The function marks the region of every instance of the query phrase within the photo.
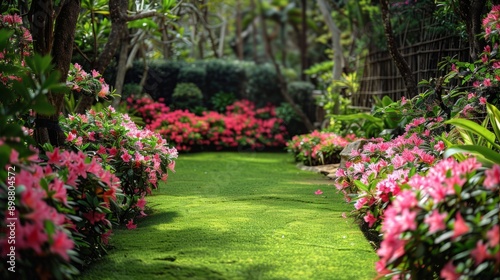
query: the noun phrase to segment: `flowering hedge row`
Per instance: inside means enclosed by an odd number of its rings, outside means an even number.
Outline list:
[[[136,213],[144,214],[145,201],[144,196],[151,193],[152,188],[157,188],[159,180],[166,181],[168,174],[168,169],[174,171],[177,150],[168,146],[166,140],[158,134],[146,129],[141,129],[126,115],[116,112],[113,107],[109,107],[101,112],[90,110],[85,114],[70,115],[66,118],[61,116],[60,123],[67,136],[67,142],[72,149],[95,155],[101,164],[115,173],[120,180],[120,187],[124,195],[113,209],[120,222],[128,222],[129,227],[133,225],[133,219]]]
[[[195,149],[218,149],[244,147],[255,149],[270,147],[280,147],[284,146],[287,133],[283,120],[277,118],[273,105],[261,108],[255,108],[254,104],[246,100],[237,101],[227,107],[225,114],[212,111],[205,112],[200,116],[185,110],[178,110],[172,111],[165,105],[145,97],[138,99],[128,98],[129,106],[140,114],[144,120],[148,129],[158,132],[180,151],[189,151]]]
[[[28,144],[34,142],[30,134],[33,130],[23,126],[33,124],[32,117],[38,114],[49,115],[55,113],[44,94],[49,91],[64,94],[69,92],[68,87],[74,91],[65,97],[69,100],[77,93],[105,98],[111,95],[109,87],[96,71],[86,72],[77,65],[71,66],[67,83],[58,83],[56,73],[52,72],[48,55],[44,57],[31,54],[31,36],[22,26],[21,17],[14,15],[0,16],[0,71],[0,88],[5,97],[0,101],[0,167],[0,258],[1,262],[0,279],[70,279],[84,266],[103,255],[114,225],[127,223],[129,229],[136,228],[133,218],[144,215],[145,200],[144,196],[157,186],[158,181],[167,179],[167,169],[173,170],[177,152],[174,148],[170,148],[161,136],[146,129],[139,129],[126,115],[118,114],[111,108],[98,112],[90,111],[86,114],[66,117],[61,115],[60,125],[67,136],[67,146],[54,148],[49,143],[35,149]]]
[[[9,161],[2,173],[2,182],[0,186],[0,197],[2,208],[0,212],[2,234],[0,240],[0,250],[2,258],[2,279],[10,279],[14,273],[21,279],[54,278],[62,279],[78,273],[74,265],[78,263],[87,263],[103,254],[111,232],[110,204],[114,202],[119,194],[119,179],[100,165],[96,160],[88,157],[81,152],[76,153],[56,149],[45,154],[46,161],[40,162],[37,150],[32,149],[33,155],[21,158],[16,150],[10,148],[1,139],[0,148],[9,154]]]
[[[382,233],[382,240],[377,252],[380,258],[376,266],[380,275],[393,276],[397,279],[431,279],[438,275],[444,279],[459,279],[459,277],[468,277],[472,279],[491,279],[500,276],[500,233],[499,229],[500,201],[500,166],[484,167],[472,156],[461,162],[451,158],[443,159],[443,153],[446,148],[444,142],[435,138],[430,131],[443,125],[440,118],[419,118],[407,126],[405,134],[392,140],[373,139],[363,146],[361,150],[353,151],[345,169],[338,169],[335,186],[344,193],[347,201],[353,200],[356,215],[377,233]]]
[[[329,164],[340,162],[340,153],[347,144],[356,140],[356,135],[347,135],[346,137],[342,137],[334,133],[322,132],[316,130],[311,133],[302,135],[296,135],[289,141],[286,144],[288,152],[293,153],[295,160],[309,166]]]

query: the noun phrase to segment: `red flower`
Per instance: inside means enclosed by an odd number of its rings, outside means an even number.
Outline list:
[[[136,226],[133,222],[133,219],[131,219],[126,225],[127,229],[131,230],[137,228],[137,224]]]
[[[468,232],[469,232],[470,228],[469,227],[462,217],[460,213],[459,212],[456,214],[454,227],[453,234],[452,238],[453,240],[463,235]]]

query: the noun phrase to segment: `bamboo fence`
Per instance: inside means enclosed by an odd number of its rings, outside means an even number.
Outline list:
[[[402,97],[410,98],[414,96],[408,96],[408,95],[402,78],[388,51],[371,51],[365,58],[363,74],[360,80],[360,90],[352,96],[352,105],[357,108],[368,110],[373,106],[375,96],[381,98],[386,95],[393,100],[398,100]],[[470,59],[468,43],[456,36],[445,36],[432,34],[422,36],[425,41],[399,48],[401,53],[413,71],[414,77],[417,83],[424,79],[437,78],[445,74],[445,71],[440,71],[438,68],[439,63],[446,57],[455,57],[461,61],[469,61]],[[424,89],[419,88],[419,94]],[[423,26],[421,30],[426,30]]]

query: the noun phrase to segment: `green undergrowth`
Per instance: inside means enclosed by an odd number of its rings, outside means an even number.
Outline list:
[[[373,266],[378,257],[351,218],[343,218],[342,213],[352,211],[352,205],[347,205],[329,181],[321,175],[299,170],[295,167],[288,153],[218,152],[214,153],[182,154],[177,161],[176,172],[169,175],[168,183],[148,197],[149,217],[137,220],[138,228],[133,230],[121,229],[114,230],[112,245],[108,255],[94,264],[81,275],[80,279],[314,279],[372,279],[377,275]],[[324,190],[322,195],[313,194],[318,189]]]

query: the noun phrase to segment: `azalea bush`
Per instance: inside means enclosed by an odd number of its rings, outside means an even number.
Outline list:
[[[482,168],[475,158],[469,158],[461,162],[449,158],[440,162],[421,175],[417,174],[401,186],[401,191],[384,213],[385,219],[382,224],[383,241],[380,248],[377,252],[380,257],[376,267],[380,274],[389,276],[396,275],[393,279],[433,279],[438,276],[444,279],[497,279],[500,275],[500,208],[500,166],[496,165],[488,169]]]
[[[158,132],[180,151],[189,151],[195,149],[218,149],[244,147],[255,149],[269,147],[280,147],[284,145],[287,133],[283,121],[276,117],[274,106],[268,106],[256,109],[254,104],[246,100],[237,101],[226,107],[226,112],[222,114],[214,111],[206,111],[199,116],[186,110],[176,110],[172,111],[165,105],[145,97],[139,99],[128,98],[128,102],[132,109],[136,111],[143,117],[148,129]]]
[[[65,95],[65,105],[67,113],[73,113],[81,100],[82,95],[95,97],[96,100],[105,99],[115,94],[110,89],[110,87],[99,72],[95,70],[91,70],[90,74],[85,71],[78,63],[70,64],[66,84],[71,90],[71,94]]]
[[[95,159],[91,160],[83,154],[54,149],[44,155],[39,155],[36,149],[31,149],[32,155],[28,157],[21,156],[16,150],[9,147],[2,138],[0,142],[0,154],[9,160],[0,173],[0,220],[2,231],[0,231],[0,249],[3,268],[0,273],[3,279],[10,279],[14,272],[19,279],[51,278],[58,279],[66,279],[78,273],[76,266],[89,263],[103,254],[111,232],[110,206],[119,195],[119,179],[102,167]],[[15,265],[14,271],[8,269]],[[39,158],[47,159],[41,162]]]
[[[418,172],[423,172],[440,160],[446,147],[443,141],[436,140],[432,135],[431,131],[441,126],[442,118],[432,119],[419,118],[407,125],[405,133],[387,142],[381,138],[371,139],[359,150],[352,150],[350,160],[346,162],[346,169],[340,168],[336,171],[335,187],[343,193],[347,201],[353,201],[355,209],[354,214],[370,228],[378,232],[381,224],[385,216],[384,212],[401,190],[401,184],[405,183],[410,177]]]
[[[355,135],[351,134],[344,137],[338,135],[334,133],[326,132],[321,132],[316,130],[308,134],[297,135],[287,142],[287,151],[294,154],[295,160],[309,166],[329,164],[340,162],[340,152],[344,149],[346,145],[357,139]]]
[[[117,113],[111,106],[100,112],[90,110],[85,114],[77,114],[60,118],[60,124],[67,137],[69,148],[92,155],[104,166],[112,171],[121,180],[120,187],[124,195],[118,202],[114,210],[120,223],[128,222],[128,227],[134,227],[133,220],[137,214],[145,215],[143,211],[146,203],[144,197],[157,187],[159,181],[166,181],[169,169],[173,171],[175,166],[175,160],[177,156],[177,150],[168,146],[167,141],[158,134],[147,129],[141,129],[125,114]]]

